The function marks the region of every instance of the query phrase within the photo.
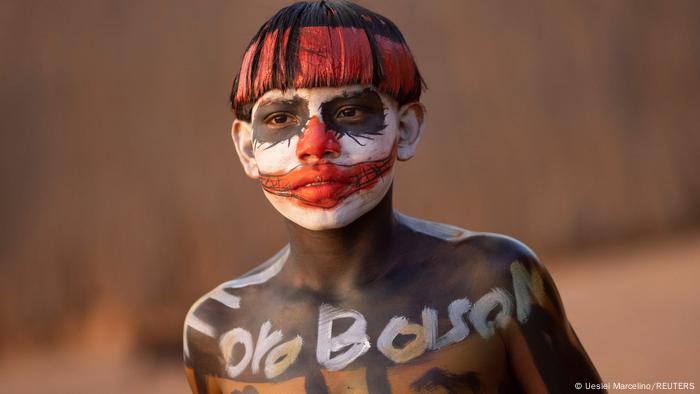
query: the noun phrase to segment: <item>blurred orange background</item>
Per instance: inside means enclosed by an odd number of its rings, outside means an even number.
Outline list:
[[[70,392],[131,393],[189,393],[179,362],[182,321],[190,304],[207,290],[252,268],[286,242],[281,219],[266,201],[257,184],[244,176],[230,140],[229,87],[248,41],[263,22],[288,1],[104,1],[28,2],[13,0],[0,3],[0,111],[1,115],[0,174],[0,386],[4,393]],[[396,208],[407,214],[475,230],[507,233],[529,244],[549,267],[559,287],[568,315],[605,382],[700,381],[699,307],[700,244],[700,3],[691,1],[656,2],[620,1],[561,2],[387,1],[358,2],[392,19],[404,33],[429,88],[423,100],[429,110],[427,132],[414,160],[399,165],[395,191]]]

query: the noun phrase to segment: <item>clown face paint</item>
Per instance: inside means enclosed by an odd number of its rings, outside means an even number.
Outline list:
[[[328,87],[303,89],[273,90],[266,93],[256,102],[252,112],[252,129],[253,153],[260,175],[260,181],[267,198],[282,215],[303,227],[313,230],[340,228],[352,222],[377,205],[385,195],[392,182],[398,135],[397,105],[394,100],[368,86],[349,86],[334,88]]]

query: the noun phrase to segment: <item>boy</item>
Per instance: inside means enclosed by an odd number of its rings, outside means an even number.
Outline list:
[[[399,30],[389,19],[351,3],[322,1],[289,5],[266,22],[248,46],[230,98],[235,116],[231,135],[246,174],[259,181],[268,200],[285,218],[290,243],[252,272],[217,287],[194,304],[185,320],[184,351],[188,380],[194,393],[279,393],[534,392],[575,392],[575,384],[601,381],[567,320],[552,280],[528,247],[506,236],[474,232],[408,217],[392,210],[392,186],[395,162],[412,158],[423,131],[425,109],[419,101],[423,83],[410,51]]]

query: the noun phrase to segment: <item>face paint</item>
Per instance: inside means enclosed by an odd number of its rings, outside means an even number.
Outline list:
[[[352,139],[358,144],[364,145],[360,139],[372,139],[372,136],[379,135],[384,128],[386,128],[384,112],[384,107],[380,97],[377,93],[368,88],[361,92],[336,98],[321,105],[321,114],[328,127],[340,137],[346,136]]]
[[[296,96],[289,100],[263,101],[258,108],[253,124],[253,141],[256,146],[265,145],[268,149],[286,140],[288,146],[292,137],[302,135],[302,126],[308,122],[308,102],[300,97]]]
[[[376,161],[359,163],[355,165],[345,166],[330,164],[321,164],[314,166],[301,166],[291,172],[281,175],[261,175],[261,183],[265,191],[277,196],[293,198],[297,200],[302,204],[312,207],[327,208],[332,208],[338,204],[347,197],[360,190],[374,186],[380,179],[393,165],[393,157],[389,156],[381,160]]]
[[[254,155],[260,174],[260,181],[266,196],[275,208],[286,217],[305,228],[316,230],[344,227],[377,205],[385,195],[392,182],[398,134],[397,105],[393,100],[367,86],[349,86],[337,88],[317,88],[267,92],[254,106],[252,114],[252,134],[254,142]]]

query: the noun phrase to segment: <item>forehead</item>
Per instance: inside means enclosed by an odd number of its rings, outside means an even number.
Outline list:
[[[391,99],[370,85],[349,85],[338,87],[323,87],[291,89],[282,90],[276,89],[268,91],[257,100],[252,111],[254,114],[258,108],[270,103],[289,101],[297,97],[306,100],[310,108],[318,108],[319,104],[332,100],[339,97],[349,97],[362,92],[369,88],[380,96],[385,106],[391,103]]]

